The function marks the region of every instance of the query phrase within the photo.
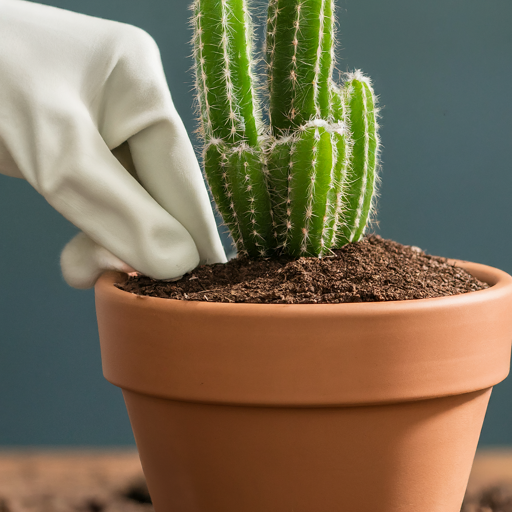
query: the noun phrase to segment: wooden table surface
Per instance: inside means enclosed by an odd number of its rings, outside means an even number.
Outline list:
[[[5,450],[0,450],[0,512],[69,512],[73,511],[92,512],[120,512],[153,511],[152,506],[127,498],[128,489],[143,487],[143,476],[137,452],[133,449],[101,450]],[[500,484],[512,489],[512,449],[479,450],[476,457],[468,487],[468,495],[477,495],[484,488]],[[498,508],[484,508],[470,505],[464,510],[492,512]]]
[[[129,499],[125,496],[131,488],[143,485],[144,479],[138,455],[135,449],[101,450],[39,450],[28,449],[12,451],[0,449],[0,512],[69,512],[73,511],[92,512],[117,512],[154,511],[152,506]]]

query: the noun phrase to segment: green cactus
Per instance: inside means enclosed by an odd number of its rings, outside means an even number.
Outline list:
[[[252,23],[246,0],[195,0],[193,6],[194,49],[197,91],[201,122],[200,132],[204,140],[204,163],[206,176],[219,211],[230,230],[239,252],[253,257],[284,253],[294,256],[323,256],[347,243],[360,240],[372,210],[375,188],[379,142],[377,131],[375,97],[369,80],[358,71],[348,76],[344,87],[337,87],[333,81],[334,57],[334,0],[269,0],[265,45],[269,127],[263,126],[254,68]]]

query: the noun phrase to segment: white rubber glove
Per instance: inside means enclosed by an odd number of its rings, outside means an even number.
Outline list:
[[[62,215],[83,231],[66,246],[61,257],[62,274],[70,285],[79,288],[91,287],[104,269],[135,270],[157,279],[177,278],[200,264],[226,261],[199,166],[185,128],[173,105],[156,43],[145,31],[129,25],[95,18],[21,0],[0,0],[0,172],[9,176],[24,178]],[[120,159],[127,159],[126,167],[130,167],[130,151],[135,168],[135,179],[111,153],[119,147]]]

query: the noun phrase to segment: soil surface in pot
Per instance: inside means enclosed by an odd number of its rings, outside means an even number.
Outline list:
[[[140,295],[183,300],[234,303],[272,303],[276,304],[335,303],[390,301],[428,298],[461,294],[488,288],[487,284],[476,279],[461,268],[448,263],[446,258],[428,255],[418,247],[403,245],[376,235],[369,235],[359,242],[347,245],[325,258],[304,257],[296,260],[288,257],[253,260],[245,258],[235,258],[228,263],[200,266],[176,282],[160,281],[138,274],[129,276],[127,281],[116,286],[125,291]]]

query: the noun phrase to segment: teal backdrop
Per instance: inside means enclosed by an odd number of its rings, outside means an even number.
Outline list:
[[[510,88],[512,81],[512,4],[511,0],[433,0],[424,3],[405,0],[338,0],[340,50],[338,54],[340,70],[361,69],[372,77],[382,106],[383,167],[377,233],[405,244],[417,245],[433,254],[485,263],[512,273],[512,140]],[[0,175],[0,435],[0,445],[125,445],[134,443],[120,391],[102,379],[93,292],[70,289],[62,279],[59,267],[59,251],[78,230],[50,207],[26,182]],[[158,41],[173,99],[191,135],[196,127],[192,111],[193,100],[187,0],[50,0],[45,3],[87,14],[134,24],[148,31]],[[512,377],[494,389],[481,439],[481,445],[512,445]]]

